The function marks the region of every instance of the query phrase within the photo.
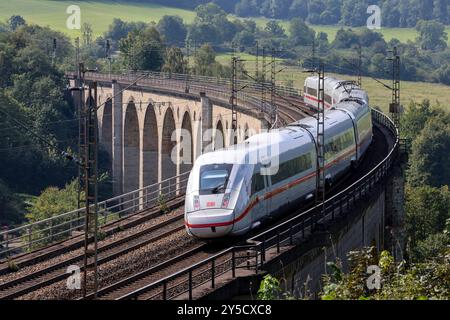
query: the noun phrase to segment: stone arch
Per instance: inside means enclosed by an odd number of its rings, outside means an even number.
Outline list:
[[[138,115],[134,101],[130,101],[127,105],[125,114],[124,129],[124,139],[123,143],[124,147],[123,158],[123,190],[125,193],[139,188],[139,178],[140,156],[140,141]]]
[[[146,110],[144,118],[143,137],[142,143],[143,161],[143,187],[153,184],[158,182],[158,152],[159,148],[158,127],[157,120],[153,104],[149,104]]]
[[[181,128],[182,128],[180,144],[181,148],[179,156],[180,156],[180,174],[191,170],[194,159],[194,146],[192,124],[190,116],[188,112],[186,111],[183,116]]]
[[[171,140],[173,134],[176,129],[175,120],[173,112],[171,108],[168,108],[165,113],[164,117],[162,130],[161,151],[161,168],[162,180],[168,179],[177,175],[177,165],[178,159],[172,159],[172,152],[176,145],[176,141]],[[178,154],[174,151],[174,155]]]
[[[108,170],[111,174],[112,170],[112,146],[113,142],[112,135],[113,137],[112,120],[112,102],[111,98],[107,98],[103,106],[103,112],[101,122],[102,125],[100,131],[101,129],[100,140],[100,144],[102,148],[108,155]]]
[[[214,136],[214,150],[217,150],[225,147],[225,138],[223,126],[221,120],[219,120],[216,125],[216,128]]]

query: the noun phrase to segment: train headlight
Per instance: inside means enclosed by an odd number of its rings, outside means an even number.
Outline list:
[[[196,194],[193,198],[193,202],[194,210],[200,210],[200,202],[198,194],[197,196]]]
[[[230,193],[228,193],[224,195],[223,198],[221,208],[228,208],[229,203],[230,199]]]

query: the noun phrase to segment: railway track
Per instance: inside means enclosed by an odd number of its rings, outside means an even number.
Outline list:
[[[187,263],[189,264],[198,262],[208,257],[212,253],[207,253],[208,244],[202,244],[197,245],[183,253],[144,270],[127,278],[121,280],[113,284],[100,289],[97,293],[97,299],[110,300],[115,300],[127,295],[134,291],[143,287],[148,284],[153,282],[178,270]],[[94,294],[91,293],[85,298],[90,299],[94,298]]]
[[[208,251],[206,245],[202,244],[198,244],[186,252],[153,265],[133,275],[98,290],[98,299],[120,299],[128,297],[135,291],[143,287],[177,271],[203,260],[218,252],[218,250]],[[124,254],[176,232],[181,232],[184,228],[182,221],[182,215],[172,218],[147,230],[143,230],[136,234],[99,248],[99,265],[104,264]],[[13,299],[32,291],[62,280],[67,278],[65,271],[66,265],[81,263],[82,255],[78,256],[19,279],[0,285],[0,299]],[[366,171],[371,168],[373,163],[376,159],[369,158],[364,161],[365,164],[359,167],[356,175],[360,176]],[[333,187],[332,194],[345,187],[346,183],[343,182]],[[145,299],[154,296],[154,292],[147,292],[141,296],[137,296],[137,299]],[[375,141],[380,142],[382,134],[379,130],[375,130]],[[292,214],[276,221],[279,223],[292,216]],[[345,180],[352,180],[351,176]],[[181,283],[187,279],[180,279]],[[379,156],[382,157],[383,150]],[[304,204],[306,209],[308,204]],[[172,284],[176,287],[177,283]],[[91,294],[88,298],[92,298]]]
[[[102,288],[98,292],[98,299],[124,299],[136,290],[180,269],[189,264],[193,264],[204,259],[219,251],[216,249],[208,252],[207,244],[197,244],[186,252],[159,263],[124,279]],[[182,221],[184,215],[179,215],[164,222],[103,246],[99,247],[99,265],[104,264],[132,251],[157,241],[174,233],[181,232],[184,228]],[[79,254],[71,258],[54,264],[31,274],[0,284],[0,299],[13,299],[23,295],[67,278],[66,267],[70,265],[82,263],[83,255]],[[312,114],[313,110],[297,97],[289,97],[290,103],[282,99],[277,99],[278,111],[283,121],[287,123],[293,122],[303,118],[305,113]],[[148,292],[136,298],[145,299],[152,296],[152,292]],[[87,298],[93,298],[92,293]],[[293,104],[298,106],[297,110]],[[282,220],[289,218],[285,216]]]
[[[139,300],[154,299],[164,299],[160,292],[166,292],[159,287],[148,291],[144,290],[139,290],[169,275],[171,270],[179,271],[189,266],[206,259],[219,251],[206,253],[203,246],[193,250],[155,266],[153,266],[129,278],[122,280],[99,291],[98,299],[114,300],[129,299],[131,298]],[[327,193],[328,198],[339,192],[352,183],[359,177],[365,174],[387,154],[388,150],[386,141],[383,141],[383,133],[377,128],[374,129],[375,143],[371,148],[379,151],[375,157],[366,157],[359,167],[352,172],[347,173],[345,177],[331,187]],[[273,227],[273,223],[282,223],[290,219],[299,213],[311,208],[314,204],[313,200],[303,204],[303,206],[282,217],[276,219],[270,224],[266,223],[260,228],[248,234],[248,238],[260,233],[269,228]],[[180,284],[187,284],[186,277],[180,276],[172,283],[165,289],[178,288]],[[206,271],[200,268],[190,277],[193,278]],[[88,297],[93,299],[93,294]],[[230,242],[229,246],[234,245]],[[222,259],[226,260],[226,256]]]
[[[82,234],[73,236],[66,240],[61,241],[44,248],[29,253],[25,253],[21,255],[15,256],[13,260],[19,269],[37,264],[66,253],[73,251],[82,247],[84,243],[84,236]],[[107,236],[110,236],[115,234],[135,227],[150,220],[159,218],[163,215],[158,207],[153,207],[134,213],[115,221],[109,223],[101,227],[102,232]],[[181,196],[168,201],[167,205],[170,210],[175,210],[184,204],[184,197]],[[0,276],[11,273],[7,260],[4,262],[0,263]]]
[[[128,253],[150,244],[173,234],[184,230],[183,219],[183,214],[178,214],[173,217],[162,222],[156,225],[153,225],[138,232],[99,247],[98,252],[98,265],[104,264]],[[0,299],[13,299],[67,278],[66,268],[70,265],[79,265],[82,271],[82,265],[84,256],[82,252],[72,257],[52,264],[40,270],[0,284]]]

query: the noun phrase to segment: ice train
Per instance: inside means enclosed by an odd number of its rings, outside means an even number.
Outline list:
[[[187,232],[194,237],[209,239],[243,234],[258,226],[267,219],[283,212],[314,196],[317,176],[316,147],[317,119],[308,116],[281,129],[255,135],[239,144],[223,149],[201,155],[195,162],[189,177],[185,198],[185,224]],[[372,123],[367,93],[352,82],[325,77],[325,173],[326,183],[331,185],[362,158],[372,141]],[[318,77],[308,77],[305,82],[305,102],[317,106]]]

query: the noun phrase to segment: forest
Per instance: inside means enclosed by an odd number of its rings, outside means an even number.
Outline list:
[[[421,20],[417,27],[421,36],[414,42],[404,43],[394,40],[386,42],[380,34],[368,30],[360,31],[341,29],[333,41],[328,41],[326,34],[316,33],[300,18],[290,19],[289,33],[275,20],[270,20],[262,29],[250,20],[231,20],[224,10],[213,4],[196,7],[197,16],[192,25],[186,25],[180,17],[164,15],[158,23],[128,22],[116,19],[102,37],[93,40],[88,25],[83,26],[80,54],[86,64],[104,71],[108,68],[105,57],[105,39],[111,39],[115,53],[112,66],[113,72],[131,69],[140,69],[170,72],[189,72],[194,74],[230,77],[230,68],[217,62],[215,53],[230,51],[233,47],[239,51],[253,53],[256,39],[263,46],[280,48],[285,54],[283,64],[311,65],[311,46],[313,39],[317,47],[317,58],[325,62],[328,69],[343,73],[354,67],[355,48],[361,44],[364,61],[363,74],[380,77],[389,77],[386,59],[392,46],[397,46],[402,57],[402,79],[424,80],[450,83],[449,51],[445,42],[446,36],[439,21]],[[14,16],[0,25],[0,224],[10,227],[45,218],[75,208],[77,166],[60,152],[76,152],[78,117],[68,97],[64,71],[73,69],[75,48],[68,37],[45,27],[28,24],[21,16]],[[394,263],[389,255],[367,251],[353,253],[354,269],[349,273],[343,272],[336,261],[329,267],[336,271],[327,279],[322,298],[381,299],[392,297],[418,299],[448,297],[449,272],[450,192],[450,116],[443,106],[433,102],[437,98],[429,96],[430,100],[411,102],[406,108],[402,123],[403,136],[413,142],[406,171],[405,230],[408,243],[403,264]],[[384,269],[386,277],[392,280],[385,290],[375,294],[355,285],[361,276],[361,268],[376,261]],[[103,196],[108,196],[107,158],[102,155],[101,164]],[[182,47],[186,40],[197,44],[189,62]],[[58,55],[52,55],[50,39],[56,39]]]
[[[227,12],[242,17],[257,17],[261,16],[272,19],[289,19],[299,17],[312,24],[318,24],[329,25],[340,24],[353,27],[366,25],[368,6],[376,4],[381,8],[383,25],[387,27],[415,27],[419,20],[436,20],[444,24],[449,25],[449,0],[376,0],[372,1],[364,0],[211,0],[139,0],[143,2],[154,3],[188,9],[193,9],[200,5],[212,2],[218,5]]]

